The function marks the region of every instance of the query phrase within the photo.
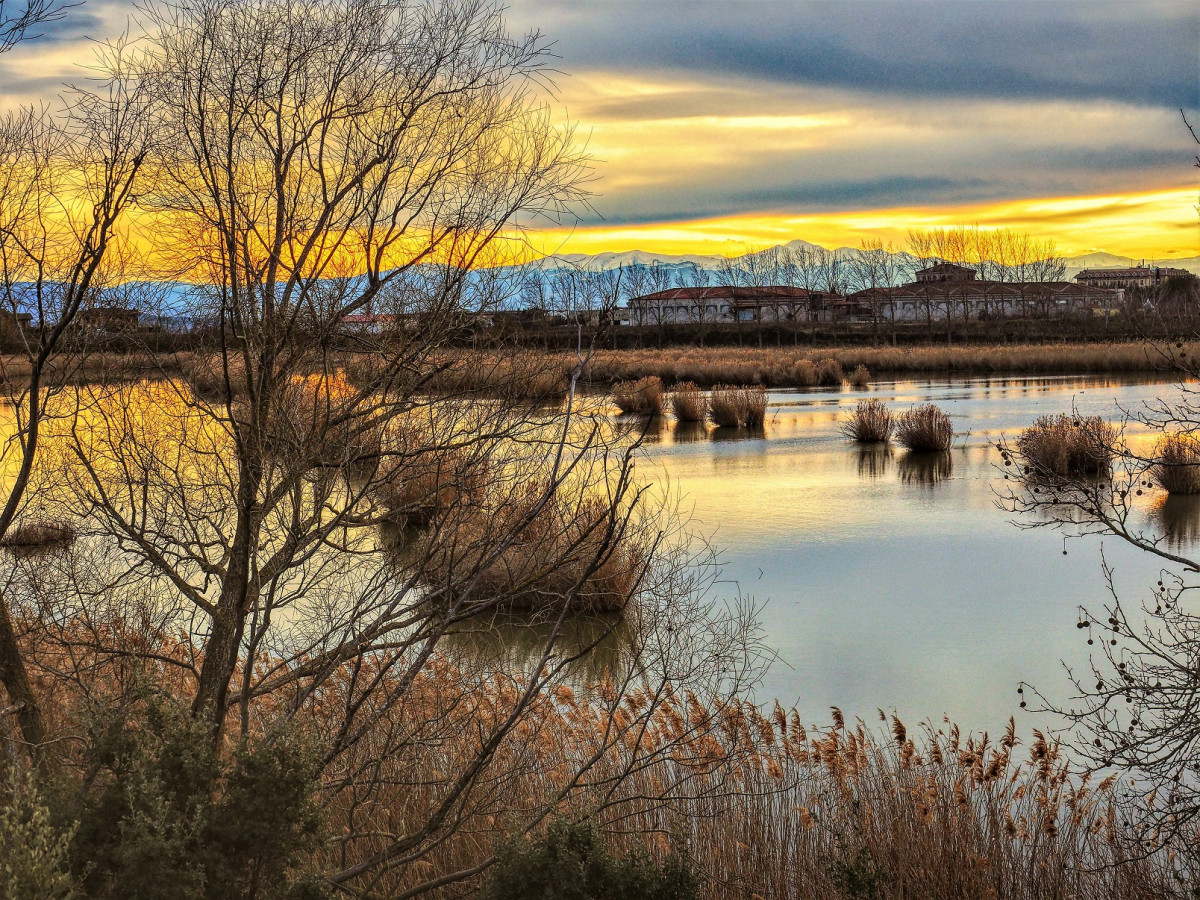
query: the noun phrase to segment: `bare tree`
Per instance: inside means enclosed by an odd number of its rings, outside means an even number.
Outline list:
[[[157,145],[140,201],[156,216],[175,269],[190,264],[210,327],[195,353],[175,360],[185,377],[80,388],[78,415],[57,430],[56,502],[89,509],[79,544],[97,583],[58,598],[53,622],[100,621],[99,604],[112,605],[111,623],[138,619],[140,609],[176,639],[171,653],[151,651],[114,624],[87,631],[89,654],[147,661],[186,703],[216,748],[229,731],[246,740],[282,723],[307,722],[321,733],[322,791],[340,837],[325,862],[329,881],[361,896],[406,896],[472,877],[490,861],[486,852],[435,873],[427,862],[495,816],[521,832],[575,797],[600,810],[647,798],[622,786],[648,765],[681,766],[654,794],[664,806],[690,789],[687,743],[720,729],[715,718],[659,729],[665,703],[690,689],[709,710],[733,700],[757,670],[746,619],[706,605],[685,537],[632,475],[638,442],[575,390],[597,333],[592,315],[623,289],[576,272],[559,283],[576,327],[578,353],[565,365],[503,346],[476,346],[486,315],[520,291],[521,279],[493,280],[477,271],[510,256],[507,244],[533,216],[566,216],[583,191],[584,159],[532,95],[545,57],[540,37],[511,38],[498,7],[473,0],[404,4],[204,0],[200,4],[154,7],[137,81],[153,91]],[[579,692],[596,727],[586,746],[573,742],[561,768],[542,770],[534,742],[569,690]],[[535,640],[526,653],[484,663],[463,643],[496,635],[514,615]],[[592,680],[581,667],[614,641],[622,649]],[[725,765],[709,753],[696,765]]]
[[[122,218],[132,203],[150,138],[145,104],[140,86],[116,78],[96,91],[74,93],[65,108],[25,108],[9,114],[0,124],[0,303],[10,339],[9,355],[0,357],[0,376],[7,387],[15,416],[14,432],[0,451],[0,460],[13,475],[0,511],[0,536],[2,540],[23,514],[37,518],[45,509],[29,509],[30,488],[48,419],[54,415],[60,396],[87,362],[88,335],[79,328],[80,314],[118,286],[123,278]],[[44,738],[42,715],[30,686],[7,597],[0,597],[0,680],[13,704],[25,743],[35,749]]]
[[[70,8],[80,4],[58,0],[20,0],[19,4],[11,0],[0,0],[0,53],[10,50],[22,41],[36,38],[41,35],[34,30],[39,27],[62,19]]]

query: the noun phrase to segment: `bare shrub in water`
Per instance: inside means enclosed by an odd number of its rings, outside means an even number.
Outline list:
[[[702,422],[706,419],[708,412],[708,400],[702,390],[693,382],[688,381],[677,385],[671,395],[671,405],[676,418],[681,422]]]
[[[944,451],[950,449],[953,439],[953,426],[948,415],[936,405],[925,404],[913,408],[899,415],[895,421],[895,433],[898,441],[909,450],[918,451]]]
[[[1200,494],[1200,440],[1190,433],[1172,432],[1160,437],[1156,445],[1156,461],[1149,471],[1154,481],[1161,488],[1171,494],[1192,495]]]
[[[664,395],[661,379],[656,376],[647,376],[632,382],[620,382],[613,386],[611,394],[613,401],[624,414],[661,415],[664,410]]]
[[[849,377],[849,382],[854,386],[861,389],[868,387],[870,383],[871,377],[869,369],[863,364],[859,364],[854,369]]]
[[[1040,417],[1017,438],[1016,451],[1031,469],[1033,474],[1043,477],[1071,478],[1081,476],[1106,474],[1110,470],[1116,433],[1115,429],[1101,418],[1060,414]]]
[[[840,427],[843,434],[850,439],[859,443],[882,443],[890,440],[895,423],[893,415],[885,403],[878,399],[861,400],[848,420],[844,421]]]

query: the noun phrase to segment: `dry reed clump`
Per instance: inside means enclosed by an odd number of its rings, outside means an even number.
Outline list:
[[[67,546],[73,542],[77,536],[77,530],[71,523],[60,520],[41,519],[19,523],[11,527],[0,542],[0,546],[16,550],[29,551],[43,549],[54,549]]]
[[[1156,446],[1156,461],[1149,472],[1155,483],[1170,494],[1185,495],[1200,495],[1200,439],[1189,433],[1174,432],[1160,436]]]
[[[1064,414],[1053,416],[1042,416],[1020,434],[1015,448],[1035,476],[1064,478],[1103,474],[1109,472],[1116,435],[1115,429],[1099,417],[1081,417]]]
[[[731,385],[716,385],[712,390],[709,401],[709,416],[714,425],[721,427],[740,427],[761,428],[765,422],[768,399],[766,389],[761,385],[736,387]]]
[[[694,382],[687,381],[677,385],[671,395],[671,407],[678,421],[691,423],[702,422],[706,419],[708,412],[708,401],[706,396]]]
[[[857,388],[863,389],[869,386],[871,378],[870,370],[864,365],[860,363],[854,368],[849,377],[850,384]]]
[[[482,608],[539,614],[557,614],[565,605],[573,613],[609,613],[622,611],[638,586],[649,558],[649,549],[623,518],[600,495],[566,496],[563,490],[548,492],[546,484],[532,483],[510,496],[469,508],[449,527],[437,530],[425,552],[424,576],[435,596],[477,604]]]
[[[416,392],[442,395],[449,399],[481,396],[515,403],[539,405],[560,402],[568,394],[572,364],[564,355],[527,352],[513,354],[448,352],[423,359],[421,372],[407,375],[411,383],[408,389]]]
[[[843,385],[845,378],[842,366],[836,358],[825,358],[817,366],[817,385],[824,387],[839,387]]]
[[[879,399],[860,400],[849,419],[840,424],[842,433],[851,440],[860,443],[885,443],[890,440],[895,424],[893,415],[886,405]]]
[[[633,382],[623,381],[614,385],[612,389],[612,399],[623,414],[660,415],[664,412],[664,396],[661,378],[657,376],[646,376]]]
[[[431,441],[416,441],[409,435],[402,441],[407,445],[402,451],[386,454],[371,491],[384,512],[383,519],[393,524],[411,527],[426,527],[439,516],[463,504],[477,504],[482,500],[487,482],[487,467],[482,460],[472,458],[461,448],[434,446]]]
[[[295,705],[286,691],[253,699],[250,737],[260,738],[283,709],[298,726],[330,734],[344,721],[345,711],[368,696],[361,686],[376,680],[387,699],[323,776],[319,797],[325,828],[345,839],[322,843],[302,862],[316,871],[335,871],[379,851],[378,831],[369,824],[388,820],[420,825],[445,804],[448,787],[479,756],[478,744],[462,735],[490,734],[532,693],[520,722],[490,751],[474,797],[453,830],[440,831],[423,849],[421,864],[398,866],[381,875],[379,896],[394,896],[426,885],[431,873],[483,869],[512,820],[550,807],[565,814],[594,816],[616,850],[648,845],[652,854],[671,849],[653,838],[668,831],[702,855],[702,897],[755,896],[789,899],[846,897],[847,873],[856,871],[876,899],[935,898],[1182,900],[1193,896],[1185,875],[1194,861],[1194,829],[1165,832],[1161,849],[1149,849],[1142,818],[1118,776],[1075,775],[1061,747],[1035,729],[1026,748],[1012,721],[999,735],[965,735],[947,721],[911,730],[893,715],[886,731],[847,721],[836,709],[832,728],[807,728],[798,712],[667,685],[661,694],[603,677],[554,682],[534,691],[528,676],[443,652],[439,645],[401,684],[407,657],[388,671],[372,660],[347,662],[311,696],[302,683]],[[195,688],[186,666],[198,653],[194,642],[163,627],[118,620],[97,631],[94,611],[76,621],[18,625],[22,647],[44,673],[70,672],[73,676],[45,684],[50,737],[84,733],[97,699],[150,673],[184,704]],[[59,741],[69,765],[82,741]]]
[[[895,433],[898,441],[906,448],[913,451],[945,451],[950,449],[953,439],[953,426],[948,415],[936,405],[925,404],[913,408],[899,415],[895,420]]]

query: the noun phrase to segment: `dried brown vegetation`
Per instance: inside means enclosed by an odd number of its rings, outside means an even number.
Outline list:
[[[1041,416],[1019,436],[1015,445],[1017,453],[1032,470],[1031,474],[1042,477],[1065,478],[1106,474],[1110,468],[1117,435],[1115,429],[1101,418],[1059,414],[1055,416]]]
[[[895,424],[893,415],[885,403],[877,398],[860,401],[848,420],[844,421],[840,426],[843,434],[850,439],[858,443],[882,443],[890,440]]]
[[[0,540],[0,546],[14,549],[31,550],[43,548],[47,549],[66,546],[73,542],[77,535],[77,528],[67,521],[40,519],[14,523]]]
[[[895,420],[895,432],[897,440],[909,450],[922,452],[950,450],[954,435],[952,422],[947,414],[934,404],[923,404],[898,415]]]
[[[851,347],[835,349],[669,348],[658,350],[597,351],[585,376],[598,384],[656,375],[668,383],[691,381],[703,386],[725,383],[804,387],[819,384],[816,371],[824,359],[833,359],[846,372],[862,364],[872,373],[897,376],[921,374],[966,375],[1014,374],[1018,375],[1153,372],[1169,368],[1159,352],[1141,342],[1070,344],[1029,344],[898,347]]]
[[[739,427],[760,428],[765,422],[767,403],[766,389],[762,385],[737,387],[730,385],[715,385],[712,390],[709,399],[709,417],[713,423],[719,427]]]
[[[678,421],[692,423],[705,421],[708,414],[708,400],[703,391],[693,382],[684,382],[675,386],[671,394],[671,407]]]
[[[422,574],[435,596],[486,609],[517,610],[558,617],[565,608],[577,613],[621,612],[635,592],[653,551],[653,538],[639,532],[604,497],[548,490],[545,484],[531,484],[466,508],[452,521],[430,533],[423,548]],[[461,577],[463,571],[472,573],[468,580]]]
[[[1171,494],[1192,495],[1200,494],[1200,441],[1191,433],[1173,432],[1161,436],[1158,440],[1155,452],[1156,460],[1150,471],[1151,477],[1159,487]]]
[[[661,379],[656,376],[647,376],[632,382],[626,381],[619,382],[613,386],[611,393],[612,400],[622,413],[644,415],[661,415],[665,408],[665,399]]]

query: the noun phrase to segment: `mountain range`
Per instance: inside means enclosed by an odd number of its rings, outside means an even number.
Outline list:
[[[680,255],[653,253],[641,250],[618,252],[604,252],[596,254],[568,253],[545,258],[541,267],[546,271],[562,268],[587,268],[603,270],[614,269],[621,266],[661,264],[673,269],[693,265],[713,272],[728,262],[727,258],[719,255],[688,254]],[[1116,268],[1143,264],[1143,259],[1124,257],[1101,251],[1065,258],[1066,280],[1071,281],[1077,273],[1088,268]],[[1184,269],[1200,276],[1200,256],[1159,260],[1145,260],[1145,264]],[[853,257],[860,252],[857,248],[843,247],[833,251],[844,257]],[[796,240],[778,247],[819,246],[803,240]],[[893,255],[901,257],[905,263],[913,258],[902,250]],[[754,253],[734,258],[735,264]],[[775,248],[755,253],[768,253]]]

